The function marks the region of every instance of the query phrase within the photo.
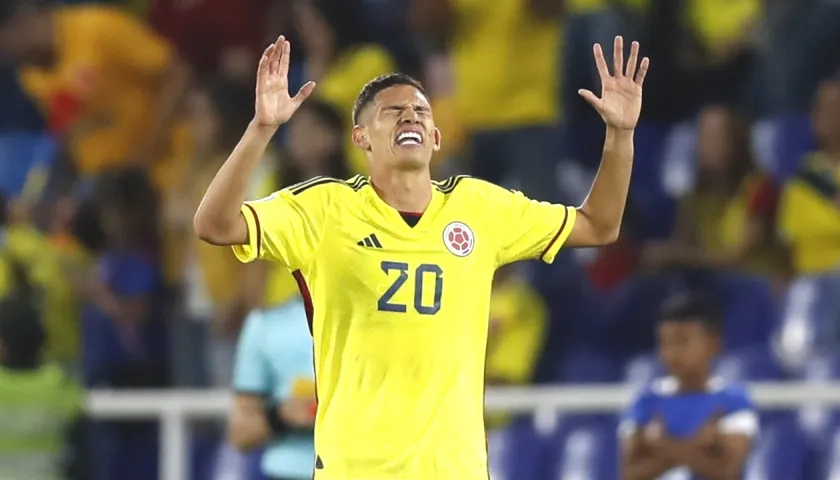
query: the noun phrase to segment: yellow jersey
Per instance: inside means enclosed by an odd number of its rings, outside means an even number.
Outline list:
[[[245,262],[261,258],[280,262],[295,274],[304,298],[313,336],[318,407],[315,429],[315,480],[484,480],[488,478],[484,412],[484,379],[491,285],[497,267],[518,260],[539,258],[550,264],[574,227],[576,209],[532,200],[520,194],[470,177],[454,177],[442,182],[433,182],[431,203],[413,227],[379,197],[366,177],[357,176],[347,181],[318,177],[287,188],[261,200],[245,202],[241,210],[248,226],[248,244],[233,247],[238,258]]]

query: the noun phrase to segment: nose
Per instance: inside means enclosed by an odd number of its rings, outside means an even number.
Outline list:
[[[401,114],[400,119],[400,123],[419,123],[419,117],[417,113],[413,109],[409,108],[404,110]]]

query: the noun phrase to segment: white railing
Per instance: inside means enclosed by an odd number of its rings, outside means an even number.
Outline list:
[[[188,479],[187,419],[225,418],[232,397],[228,391],[186,390],[173,390],[168,392],[130,391],[95,391],[90,393],[87,406],[89,414],[96,418],[123,419],[159,419],[161,423],[161,443],[160,480],[184,480]],[[603,385],[588,385],[573,387],[488,388],[486,398],[486,406],[489,411],[503,411],[515,413],[563,411],[568,412],[608,412],[622,410],[631,397],[632,389],[625,386]],[[786,382],[751,384],[749,389],[755,401],[763,408],[789,408],[817,404],[840,406],[840,383],[827,384]]]

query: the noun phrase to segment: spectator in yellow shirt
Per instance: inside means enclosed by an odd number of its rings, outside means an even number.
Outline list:
[[[749,141],[749,124],[728,108],[721,106],[710,106],[703,110],[698,119],[697,156],[697,180],[695,188],[681,199],[675,235],[671,240],[648,245],[643,259],[649,266],[693,268],[717,273],[734,272],[759,276],[781,283],[787,276],[787,257],[774,233],[777,199],[777,190],[770,178],[755,167]]]
[[[186,131],[176,128],[178,109],[189,82],[189,69],[180,61],[170,45],[143,24],[117,8],[98,5],[74,5],[57,7],[41,7],[21,6],[0,28],[0,55],[18,66],[23,87],[43,111],[53,132],[62,136],[72,157],[76,172],[83,177],[96,175],[108,168],[132,164],[152,168],[158,186],[165,185],[176,173],[170,161],[173,152],[190,144]]]
[[[394,72],[397,68],[396,62],[384,47],[369,42],[364,29],[364,21],[360,16],[363,10],[360,0],[314,0],[310,2],[297,2],[295,16],[306,56],[305,77],[317,81],[315,96],[332,104],[342,114],[347,130],[344,141],[349,170],[355,173],[366,173],[368,169],[365,152],[354,146],[349,132],[352,125],[351,111],[358,93],[369,80],[383,74]]]
[[[531,197],[548,200],[553,199],[558,189],[553,168],[560,158],[557,147],[561,146],[558,124],[558,83],[560,40],[560,21],[563,11],[563,0],[501,0],[490,4],[482,0],[414,0],[412,4],[413,25],[430,40],[445,47],[453,65],[454,101],[457,114],[467,133],[474,174],[489,181],[517,186]]]
[[[806,156],[797,175],[786,183],[781,198],[778,222],[779,235],[792,251],[793,268],[797,276],[790,286],[779,341],[783,359],[795,364],[814,348],[814,343],[829,348],[836,346],[840,336],[840,236],[840,80],[834,79],[822,84],[818,91],[812,113],[812,121],[820,149]]]

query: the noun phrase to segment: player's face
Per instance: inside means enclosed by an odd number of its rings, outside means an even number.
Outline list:
[[[694,378],[700,375],[707,373],[713,358],[717,351],[717,340],[701,322],[690,321],[667,322],[660,323],[658,330],[659,356],[668,373],[679,378]]]
[[[385,163],[389,166],[402,169],[412,169],[427,168],[434,152],[440,150],[441,136],[440,131],[435,127],[430,104],[424,94],[412,86],[402,85],[386,89],[379,93],[367,112],[363,113],[363,124],[354,128],[354,144],[369,151],[371,161]]]

